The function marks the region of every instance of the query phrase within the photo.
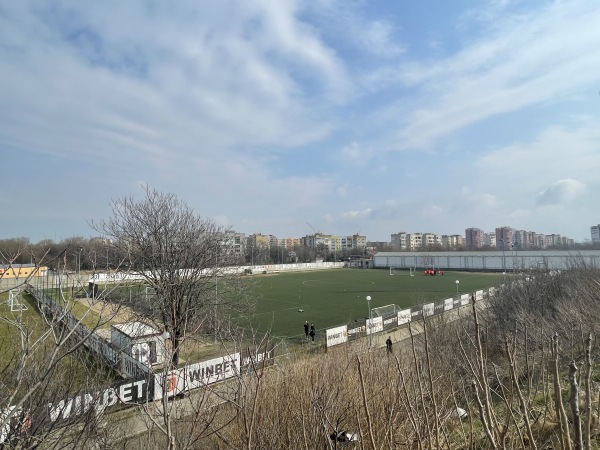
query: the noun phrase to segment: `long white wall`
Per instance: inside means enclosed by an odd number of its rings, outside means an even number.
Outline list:
[[[600,250],[586,250],[577,252],[556,250],[538,251],[507,251],[476,251],[454,252],[379,252],[373,258],[373,264],[375,268],[397,268],[402,269],[415,268],[420,269],[433,267],[437,269],[456,270],[473,270],[512,271],[536,269],[553,270],[563,270],[583,263],[589,266],[600,267]]]
[[[210,268],[204,270],[206,276],[211,276],[216,272],[220,275],[231,275],[247,273],[256,274],[298,271],[319,270],[344,267],[344,263],[340,262],[316,262],[314,263],[274,264],[264,265],[227,267],[214,269]],[[101,284],[141,280],[144,278],[139,272],[114,272],[112,273],[97,273],[90,277],[89,282],[95,282]]]

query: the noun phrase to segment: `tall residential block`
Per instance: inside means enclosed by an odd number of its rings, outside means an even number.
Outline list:
[[[495,232],[488,232],[490,233],[485,233],[484,238],[484,243],[483,245],[487,247],[496,247],[496,236]]]
[[[484,244],[484,238],[485,234],[484,231],[478,228],[467,228],[465,231],[465,244],[467,248],[481,248]]]
[[[401,232],[397,233],[391,234],[391,246],[393,250],[406,250],[407,248],[407,233],[405,232]]]
[[[503,250],[510,250],[514,241],[513,236],[514,230],[510,227],[504,226],[495,229],[496,239],[496,248]]]
[[[591,227],[591,237],[592,243],[600,243],[600,224],[592,226]]]

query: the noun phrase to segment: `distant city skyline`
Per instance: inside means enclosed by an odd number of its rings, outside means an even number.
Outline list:
[[[27,236],[32,241],[94,235],[87,222],[111,216],[111,199],[143,196],[142,184],[176,195],[203,217],[248,234],[260,232],[281,236],[301,236],[311,232],[307,224],[343,235],[364,234],[374,241],[385,241],[397,230],[424,230],[434,233],[462,234],[471,225],[490,231],[499,223],[518,223],[518,229],[560,233],[581,242],[590,238],[590,224],[598,223],[597,194],[600,190],[600,101],[598,83],[600,68],[600,9],[596,0],[570,2],[471,0],[460,2],[416,2],[312,0],[242,2],[193,0],[170,2],[44,2],[21,0],[4,2],[0,11],[0,141],[3,192],[0,196],[0,237]]]
[[[492,230],[487,230],[477,227],[469,227],[464,229],[462,233],[455,233],[445,232],[439,233],[426,230],[397,231],[389,234],[387,239],[371,239],[368,233],[359,232],[347,234],[343,233],[337,233],[333,230],[327,230],[327,231],[312,229],[300,235],[292,235],[288,234],[280,235],[263,231],[259,231],[251,233],[246,232],[232,228],[232,231],[243,234],[246,236],[257,235],[272,236],[278,239],[296,239],[317,234],[337,236],[349,236],[358,235],[365,236],[369,242],[392,242],[392,235],[399,232],[412,233],[423,233],[434,234],[442,236],[448,236],[459,235],[468,240],[468,235],[467,231],[470,229],[479,229],[486,233],[493,233],[496,229],[502,227],[496,227]],[[558,232],[544,233],[533,230],[523,230],[519,228],[506,226],[516,231],[526,231],[544,235],[560,235],[572,239],[577,243],[583,243],[592,240],[593,228],[589,237],[579,241]],[[27,236],[19,235],[13,236],[0,236],[0,239],[11,239],[23,237],[29,238],[31,243],[36,243],[42,240],[53,238],[32,239]],[[86,238],[98,236],[95,232],[87,235],[78,234],[80,235],[63,236],[57,240],[68,239],[72,237],[81,236]],[[597,224],[596,229],[600,228]]]

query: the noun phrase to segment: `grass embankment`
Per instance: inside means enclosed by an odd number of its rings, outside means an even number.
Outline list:
[[[62,329],[56,324],[51,325],[41,316],[34,298],[24,293],[20,296],[20,301],[27,309],[12,311],[8,302],[8,293],[2,293],[0,297],[0,357],[0,373],[10,373],[22,363],[25,374],[30,366],[35,365],[42,367],[49,367],[53,361],[52,356],[58,342],[61,338]],[[78,350],[74,352],[68,352],[70,344],[62,344],[63,348],[56,355],[60,360],[55,370],[56,373],[69,373],[68,377],[75,387],[79,386],[83,387],[89,380],[90,374],[90,362],[86,350]],[[109,376],[108,372],[102,369],[104,375]]]

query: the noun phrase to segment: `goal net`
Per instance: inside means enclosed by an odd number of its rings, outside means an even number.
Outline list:
[[[9,299],[7,303],[10,305],[11,311],[22,311],[28,309],[26,305],[21,302],[22,295],[22,291],[19,289],[14,289],[9,291]]]
[[[372,309],[372,316],[375,317],[382,316],[380,317],[385,317],[390,316],[396,313],[401,309],[398,305],[392,304],[390,305],[389,305],[378,307]]]

